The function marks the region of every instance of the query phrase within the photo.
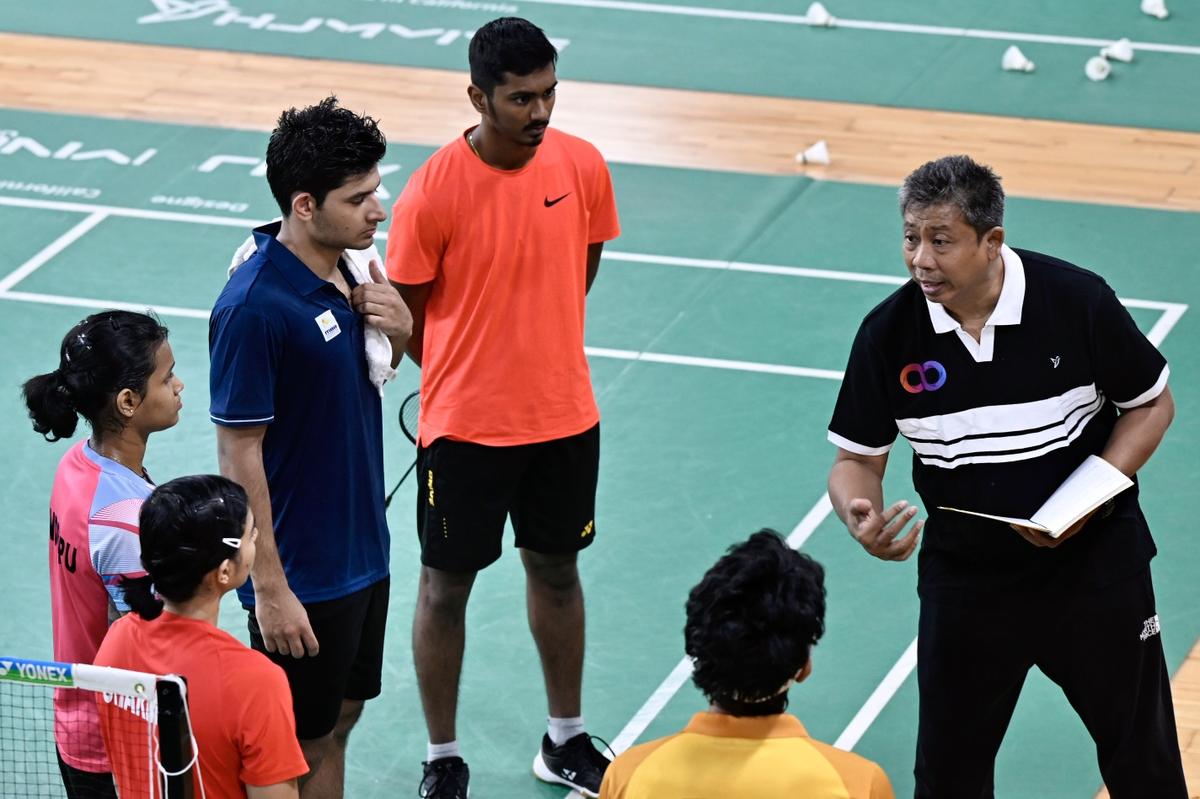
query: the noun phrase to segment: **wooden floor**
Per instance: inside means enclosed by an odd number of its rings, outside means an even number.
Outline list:
[[[555,113],[555,124],[592,140],[611,161],[778,174],[803,171],[822,179],[894,185],[920,163],[949,153],[966,152],[997,169],[1011,195],[1194,211],[1200,211],[1200,134],[860,105],[564,81]],[[306,104],[335,91],[347,106],[371,112],[392,140],[437,147],[473,123],[465,93],[467,75],[459,72],[0,33],[0,107],[263,130],[271,130],[279,108]],[[800,167],[794,155],[820,138],[828,141],[834,163],[826,167]]]
[[[832,103],[564,81],[555,113],[555,125],[591,139],[610,160],[632,163],[775,174],[806,173],[820,179],[896,185],[919,163],[951,152],[965,152],[996,167],[1011,195],[1200,212],[1200,134]],[[347,106],[375,115],[392,141],[438,146],[474,123],[465,93],[466,73],[0,33],[0,107],[61,113],[270,131],[280,108],[308,104],[334,91]],[[1200,646],[1196,647],[1174,678],[1176,712],[1192,796],[1200,796]],[[794,162],[795,153],[819,139],[828,141],[834,163],[826,167],[801,167]]]

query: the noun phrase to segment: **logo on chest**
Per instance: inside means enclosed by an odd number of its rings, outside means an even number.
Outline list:
[[[922,363],[912,363],[907,365],[901,370],[899,378],[901,385],[907,393],[916,394],[926,391],[937,391],[945,385],[948,376],[947,369],[939,362],[930,360]]]
[[[340,327],[332,311],[327,310],[313,318],[327,343],[341,333]]]

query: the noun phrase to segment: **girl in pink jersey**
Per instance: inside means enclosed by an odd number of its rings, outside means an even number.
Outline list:
[[[26,381],[22,390],[35,430],[51,442],[74,435],[80,416],[90,424],[91,437],[72,446],[59,462],[50,503],[49,558],[55,660],[91,664],[110,622],[128,610],[118,580],[145,574],[139,562],[138,511],[153,485],[142,464],[149,434],[172,426],[178,422],[183,384],[174,373],[174,361],[165,326],[146,314],[110,310],[87,317],[68,332],[61,345],[59,368]],[[57,689],[55,697],[55,737],[61,774],[69,797],[115,797],[109,761],[104,749],[94,699],[86,692]]]

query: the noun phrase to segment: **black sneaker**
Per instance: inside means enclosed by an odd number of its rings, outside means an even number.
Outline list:
[[[427,799],[466,799],[469,795],[469,767],[461,757],[453,756],[423,763],[424,775],[417,796]]]
[[[596,799],[599,795],[600,786],[605,772],[610,762],[609,758],[596,749],[587,733],[580,733],[558,746],[554,746],[548,735],[543,736],[541,747],[533,762],[533,771],[538,778],[547,782],[564,785],[574,789],[584,796]]]

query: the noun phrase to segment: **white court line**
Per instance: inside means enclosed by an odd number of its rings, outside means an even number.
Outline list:
[[[833,744],[836,748],[851,751],[915,668],[917,659],[917,638],[914,639]]]
[[[842,380],[843,372],[777,364],[731,360],[662,353],[590,347],[584,347],[587,355],[594,357],[750,372],[836,380]],[[0,291],[0,300],[7,300],[87,308],[128,310],[142,312],[148,309],[162,317],[180,317],[198,319],[207,319],[211,313],[206,310],[102,299],[73,297],[18,291]]]
[[[632,745],[692,674],[692,661],[685,656],[649,697],[610,744],[614,753],[620,754]],[[832,506],[828,494],[824,493],[788,536],[787,545],[798,550],[832,511]],[[580,795],[573,791],[566,795],[573,798]]]
[[[265,224],[268,220],[175,212],[53,200],[42,200],[33,198],[0,196],[0,206],[8,206],[90,214],[98,211],[114,217],[134,218],[161,221],[175,221],[185,223],[249,228]]]
[[[1162,308],[1163,314],[1155,323],[1147,334],[1147,339],[1157,347],[1161,347],[1163,341],[1188,308],[1188,305],[1179,303],[1166,303],[1168,307]],[[1134,304],[1138,301],[1121,301],[1128,307],[1153,307],[1143,304]]]
[[[650,352],[589,347],[585,347],[585,352],[590,356],[646,362],[696,366],[719,369],[776,374],[834,380],[840,381],[845,374],[840,371],[764,363]]]
[[[751,273],[770,274],[798,277],[893,285],[902,285],[909,279],[898,275],[888,275],[838,270],[820,269],[734,261],[729,261],[643,254],[615,251],[602,253],[604,260],[709,269]]]
[[[98,309],[111,309],[143,312],[150,310],[161,316],[206,319],[210,316],[210,311],[170,306],[102,299],[73,297],[18,291],[0,292],[0,299],[45,304]]]
[[[613,251],[604,252],[604,260],[671,266],[889,285],[901,285],[908,279],[902,276],[839,270],[831,270],[737,261],[729,261]],[[164,211],[61,201],[0,196],[0,206],[31,208],[88,214],[90,218],[97,215],[194,224],[206,224],[247,229],[263,224],[266,220]],[[586,347],[589,356],[599,357],[836,380],[840,380],[844,374],[840,371],[785,365],[616,349]],[[140,310],[148,307],[142,304],[0,290],[0,299],[86,307],[133,309]],[[1125,306],[1163,311],[1163,315],[1151,329],[1148,338],[1157,346],[1188,309],[1186,304],[1149,300],[1120,298]],[[160,315],[205,318],[209,312],[161,305],[155,309]],[[376,233],[376,239],[386,240],[387,232]],[[87,219],[78,226],[84,232]]]
[[[837,27],[895,33],[1024,42],[1087,47],[1105,47],[1114,40],[1047,34],[1039,34],[981,29],[837,18]],[[633,2],[629,0],[523,0],[529,3],[644,13],[794,25],[810,25],[808,17],[801,15],[642,2]],[[1134,50],[1189,55],[1200,55],[1200,47],[1147,42],[1132,42]]]
[[[109,215],[102,211],[96,211],[87,216],[40,251],[0,281],[0,293],[4,293],[31,274],[105,219]]]
[[[730,261],[615,251],[604,251],[604,260],[790,276],[797,277],[892,285],[901,285],[908,279],[900,275],[810,268],[737,261]],[[267,220],[174,212],[84,203],[16,197],[0,196],[0,206],[6,206],[70,212],[87,214],[102,213],[109,216],[195,224],[206,224],[247,229],[266,224]],[[1151,300],[1119,298],[1125,306],[1172,312],[1175,322],[1188,308],[1187,304]],[[386,241],[387,231],[378,231],[374,238]]]

